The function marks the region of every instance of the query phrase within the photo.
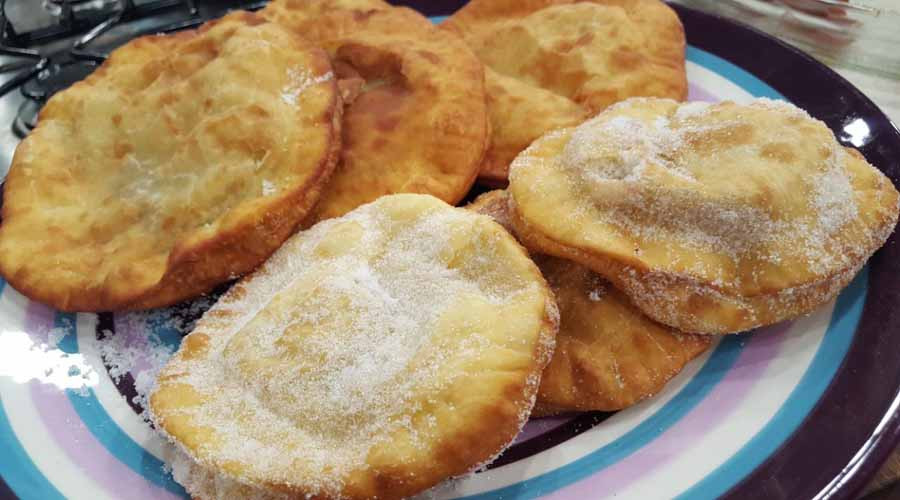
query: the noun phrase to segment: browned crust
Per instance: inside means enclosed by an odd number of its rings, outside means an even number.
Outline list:
[[[460,38],[435,26],[420,14],[408,8],[387,7],[381,2],[344,2],[336,0],[317,0],[306,2],[275,0],[260,14],[323,45],[335,61],[335,67],[344,66],[360,72],[357,77],[376,84],[368,96],[378,96],[378,89],[390,89],[400,95],[374,97],[364,103],[365,93],[348,103],[344,118],[344,149],[333,180],[303,225],[308,228],[317,221],[341,215],[382,195],[404,192],[430,194],[452,205],[464,198],[475,181],[489,144],[489,123],[484,85],[483,66]]]
[[[315,203],[336,166],[341,144],[340,128],[343,108],[336,82],[331,81],[334,90],[331,105],[329,151],[319,162],[315,175],[302,185],[285,193],[274,201],[265,213],[255,213],[253,218],[246,218],[232,230],[217,233],[214,237],[201,240],[190,246],[180,240],[170,251],[166,268],[159,282],[151,288],[114,296],[105,286],[87,290],[72,290],[48,287],[30,278],[31,274],[25,268],[9,269],[4,259],[0,259],[0,272],[13,287],[28,297],[63,311],[87,311],[132,310],[167,306],[209,291],[216,285],[251,271],[275,251],[296,228]],[[128,44],[167,44],[196,37],[219,23],[236,19],[253,26],[267,21],[251,12],[235,12],[224,18],[209,22],[196,29],[164,36],[150,35],[134,39]],[[75,86],[86,85],[103,76],[115,61],[113,53],[97,70]],[[14,157],[4,188],[4,198],[9,200],[7,193],[19,183],[19,174]],[[315,49],[318,53],[319,63],[331,67],[327,55],[320,49]],[[10,218],[10,204],[5,202],[0,210],[3,221]],[[20,155],[31,144],[25,141],[14,156]]]
[[[591,3],[608,6],[617,6],[635,15],[643,22],[652,23],[651,42],[673,41],[677,43],[663,46],[656,45],[650,48],[658,55],[682,68],[682,78],[676,84],[673,94],[665,97],[681,100],[687,99],[688,89],[686,73],[684,69],[686,54],[686,40],[683,27],[675,11],[663,2],[658,0],[587,0]],[[572,4],[584,0],[521,0],[507,1],[485,0],[472,0],[441,23],[441,27],[460,35],[464,40],[469,30],[468,26],[480,24],[486,20],[491,20],[520,18],[551,6]],[[602,109],[591,109],[595,113]]]
[[[633,267],[602,255],[592,253],[587,249],[565,245],[537,231],[524,221],[516,209],[514,200],[510,198],[512,224],[522,243],[531,250],[577,262],[600,274],[625,293],[633,303],[652,319],[685,332],[704,334],[718,334],[737,333],[807,314],[835,297],[853,278],[868,258],[878,247],[868,249],[865,257],[854,266],[842,269],[822,279],[783,290],[752,295],[735,295],[717,287],[687,276]]]
[[[556,353],[542,375],[542,382],[533,414],[538,417],[576,411],[616,411],[629,407],[653,396],[663,389],[689,362],[705,352],[714,340],[714,336],[679,333],[670,328],[653,322],[622,297],[614,299],[632,310],[632,325],[623,325],[623,330],[630,330],[638,349],[652,345],[651,337],[666,341],[666,345],[658,344],[665,353],[666,361],[653,360],[655,353],[642,363],[629,365],[628,358],[617,357],[616,352],[611,350],[607,355],[616,361],[616,369],[621,371],[618,387],[611,385],[609,380],[610,372],[604,364],[596,362],[589,357],[592,351],[578,339],[566,336],[558,336]],[[620,291],[610,288],[606,293],[620,295]],[[678,340],[672,340],[674,335],[679,335]],[[562,311],[564,324],[566,312]]]
[[[504,190],[498,189],[483,193],[470,203],[465,208],[490,217],[515,237],[514,230],[510,218],[508,200],[509,194]]]
[[[648,49],[658,56],[657,64],[667,61],[665,65],[681,68],[681,78],[669,82],[673,87],[662,96],[684,101],[688,96],[688,86],[685,68],[686,41],[683,29],[676,13],[661,1],[653,0],[590,0],[591,3],[621,7],[642,21],[654,26],[652,32],[653,46]],[[472,0],[451,16],[441,23],[441,27],[460,36],[465,40],[467,35],[477,26],[487,22],[496,22],[502,19],[512,19],[521,18],[548,7],[575,3],[575,0],[532,0],[516,1]],[[508,183],[509,162],[501,155],[495,155],[490,149],[481,166],[477,182],[482,185],[493,188],[505,188]],[[600,112],[605,106],[590,105],[588,96],[570,95],[569,97],[585,107],[589,114]],[[674,43],[655,43],[663,40]],[[632,96],[642,96],[640,92]]]

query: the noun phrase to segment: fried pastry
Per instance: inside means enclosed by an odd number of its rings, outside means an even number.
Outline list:
[[[475,179],[489,140],[483,66],[461,40],[435,26],[420,14],[406,8],[392,7],[380,1],[292,0],[275,0],[262,10],[262,15],[295,31],[323,46],[332,57],[346,97],[343,134],[344,144],[340,163],[333,179],[308,223],[340,215],[381,195],[404,192],[431,194],[451,204],[457,203],[465,196]]]
[[[649,317],[683,331],[703,333],[737,332],[805,314],[834,297],[892,232],[898,217],[898,193],[888,178],[867,162],[856,150],[839,146],[829,128],[787,102],[760,99],[746,105],[689,103],[682,105],[667,99],[632,99],[616,105],[578,127],[551,132],[534,143],[512,162],[510,189],[513,224],[520,238],[530,249],[576,261],[607,278]]]
[[[712,344],[713,336],[685,334],[651,320],[631,304],[624,295],[595,273],[580,265],[567,260],[537,254],[532,257],[555,294],[560,313],[560,325],[553,357],[543,373],[533,416],[543,416],[576,411],[613,411],[625,408],[655,394],[691,360],[705,351]],[[499,190],[483,194],[466,208],[491,216],[507,228],[511,228],[507,193]]]
[[[472,0],[442,23],[442,27],[460,35],[486,66],[501,76],[518,81],[517,87],[503,80],[492,82],[488,73],[488,90],[493,129],[492,148],[479,176],[490,185],[505,184],[509,161],[531,141],[524,142],[528,135],[533,139],[552,128],[577,124],[562,122],[576,120],[578,106],[587,114],[593,115],[615,102],[634,96],[663,97],[681,100],[687,96],[685,64],[685,39],[682,25],[674,12],[659,0],[537,0],[524,2],[516,0]],[[522,118],[529,106],[545,114],[529,114],[523,125],[508,120]],[[510,157],[509,150],[518,147]]]
[[[516,79],[495,72],[489,68],[485,68],[485,78],[488,101],[488,109],[491,125],[492,142],[478,173],[480,183],[493,186],[505,186],[507,181],[508,167],[515,156],[543,134],[555,129],[577,125],[589,117],[586,109],[569,99],[538,87],[526,84]]]
[[[188,457],[175,474],[194,498],[227,498],[282,493],[292,498],[393,499],[411,495],[449,477],[465,473],[491,459],[512,441],[531,412],[541,373],[552,353],[559,318],[551,292],[522,247],[491,218],[449,206],[429,195],[402,194],[385,197],[293,236],[258,271],[239,282],[203,317],[162,372],[150,404],[155,423]]]
[[[293,232],[315,203],[338,158],[342,107],[327,54],[281,27],[249,13],[236,13],[193,30],[172,35],[140,37],[115,50],[104,64],[83,81],[53,96],[42,110],[36,129],[18,146],[5,186],[0,233],[0,272],[18,291],[62,310],[98,311],[165,306],[207,291],[217,284],[254,269]]]

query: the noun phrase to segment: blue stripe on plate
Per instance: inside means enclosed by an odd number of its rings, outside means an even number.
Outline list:
[[[38,469],[19,442],[7,418],[3,405],[2,398],[0,398],[0,441],[3,445],[3,449],[0,453],[0,475],[12,491],[21,498],[26,498],[30,497],[51,500],[64,500],[64,496],[56,489]],[[0,279],[0,294],[4,291],[6,284],[5,280]]]
[[[682,499],[715,498],[723,494],[757,467],[793,434],[812,409],[830,383],[849,348],[861,317],[866,295],[868,278],[867,265],[839,296],[826,334],[807,370],[784,404],[762,430],[734,455],[705,478],[678,497]]]
[[[673,425],[705,398],[729,371],[743,349],[745,342],[742,336],[733,335],[724,338],[702,368],[676,396],[653,415],[641,422],[638,426],[612,442],[569,464],[541,475],[509,486],[464,498],[468,500],[482,500],[499,498],[532,499],[551,492],[589,476],[604,468],[613,465],[652,441]]]
[[[686,50],[686,59],[728,79],[755,97],[765,97],[774,99],[787,100],[783,95],[752,74],[722,58],[700,49],[689,45]]]
[[[188,498],[187,494],[181,486],[174,481],[169,473],[165,472],[163,463],[130,438],[107,413],[91,388],[85,395],[81,392],[66,388],[66,395],[85,426],[98,441],[118,460],[154,484],[160,486],[173,493]],[[64,351],[72,353],[78,352],[78,345],[74,314],[57,313],[54,322],[56,327],[65,329],[66,334],[57,346]]]
[[[0,443],[3,443],[4,448],[0,454],[0,473],[4,481],[15,494],[21,498],[38,498],[44,500],[64,500],[65,498],[37,468],[19,442],[8,421],[0,398]]]

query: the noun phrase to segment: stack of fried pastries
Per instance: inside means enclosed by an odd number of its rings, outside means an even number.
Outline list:
[[[556,303],[540,272],[517,241],[489,217],[450,206],[428,195],[390,195],[292,237],[258,270],[238,283],[204,316],[163,371],[150,402],[156,425],[180,445],[174,474],[194,498],[277,498],[276,492],[292,498],[394,499],[411,495],[451,476],[461,475],[492,459],[513,440],[531,412],[541,373],[550,358],[558,325]]]
[[[543,373],[533,416],[539,416],[580,411],[612,411],[625,408],[656,393],[692,359],[705,351],[714,339],[710,336],[686,334],[651,320],[631,304],[624,295],[598,275],[583,266],[567,260],[533,253],[533,258],[555,294],[560,314],[560,324],[556,348],[551,361]],[[481,195],[467,208],[494,218],[513,234],[507,192],[496,190]]]
[[[735,333],[803,315],[833,299],[888,237],[897,222],[899,195],[889,180],[853,149],[841,147],[826,126],[790,104],[761,99],[747,104],[678,103],[687,95],[683,28],[672,10],[657,0],[474,0],[438,27],[414,11],[377,0],[274,0],[258,13],[234,13],[189,32],[136,39],[120,48],[90,77],[48,100],[34,131],[17,149],[5,186],[0,229],[0,272],[16,289],[60,309],[90,311],[160,307],[190,298],[246,274],[203,317],[162,372],[149,403],[154,424],[177,448],[170,459],[176,480],[195,498],[402,498],[485,465],[510,444],[528,417],[627,408],[657,393],[722,334]],[[509,188],[485,193],[464,210],[452,207],[464,199],[476,180]]]
[[[343,213],[386,194],[404,192],[429,193],[453,205],[463,199],[474,181],[489,141],[483,66],[459,38],[438,28],[416,12],[377,1],[275,1],[259,14],[236,13],[192,31],[136,39],[119,48],[91,77],[52,97],[42,112],[37,127],[16,152],[6,184],[0,240],[0,273],[24,294],[63,310],[96,311],[161,307],[194,297],[254,269],[297,229]]]

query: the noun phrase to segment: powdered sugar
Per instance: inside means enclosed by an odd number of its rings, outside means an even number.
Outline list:
[[[252,278],[241,282],[208,312],[192,335],[209,335],[209,347],[203,359],[175,360],[166,370],[204,396],[204,404],[178,411],[216,429],[216,448],[198,450],[201,464],[209,454],[222,461],[246,464],[240,482],[249,484],[248,477],[266,477],[273,481],[305,485],[309,490],[332,494],[340,490],[344,473],[364,467],[368,449],[398,432],[407,437],[409,446],[423,446],[436,422],[416,419],[463,373],[448,368],[453,363],[478,360],[496,349],[496,343],[477,318],[456,317],[453,310],[494,310],[519,300],[533,300],[541,294],[539,283],[509,272],[497,258],[500,233],[484,234],[477,215],[453,209],[430,209],[410,220],[389,215],[375,202],[338,219],[326,221],[288,241]],[[472,244],[477,247],[458,262],[454,255]],[[197,491],[188,490],[195,495],[213,498],[202,483]],[[494,265],[472,267],[471,262],[487,257]],[[298,467],[285,459],[287,450],[305,465]],[[528,345],[527,328],[522,343]]]
[[[678,107],[674,115],[675,120],[686,120],[701,117],[706,114],[712,103],[699,101],[689,102],[683,104]]]
[[[322,75],[316,76],[311,75],[305,67],[298,68],[288,68],[287,73],[288,83],[281,89],[281,98],[284,103],[291,105],[296,105],[299,97],[305,90],[313,86],[329,81],[333,79],[333,73],[330,71]]]
[[[773,200],[770,205],[754,203],[751,192],[758,188],[764,197],[768,186],[755,187],[766,180],[775,167],[764,163],[759,172],[749,169],[756,157],[767,158],[761,149],[768,142],[747,146],[727,142],[744,127],[755,127],[730,104],[688,103],[677,106],[669,113],[631,116],[630,108],[649,101],[637,100],[620,103],[611,109],[620,113],[604,113],[578,127],[572,134],[560,157],[561,166],[576,178],[581,178],[609,221],[632,235],[648,241],[675,241],[687,248],[726,255],[736,260],[750,256],[768,262],[781,263],[784,251],[803,252],[812,272],[826,272],[844,265],[842,253],[824,250],[842,227],[857,217],[857,207],[846,164],[846,155],[820,123],[822,135],[833,144],[821,174],[800,170],[783,174],[795,189],[793,197],[809,196],[808,207],[813,211],[806,216],[801,203],[785,198]],[[705,160],[704,169],[733,168],[728,161],[715,162],[702,158],[691,165],[684,159],[699,144],[715,140],[724,142],[706,155],[726,154],[716,149],[745,149],[746,166],[734,171],[734,186],[740,186],[740,177],[746,175],[749,183],[743,190],[717,184],[711,188],[708,179],[721,184],[720,176],[711,171],[697,170],[696,162]],[[812,121],[808,114],[788,103],[761,99],[747,106],[796,119]],[[727,119],[714,114],[721,111],[729,113]],[[624,183],[630,187],[614,187],[615,183]],[[798,214],[786,219],[784,212]],[[767,141],[777,141],[779,136],[772,136]],[[698,274],[708,274],[707,269],[700,269]]]
[[[668,119],[660,116],[651,125],[642,120],[626,116],[616,116],[607,120],[602,115],[577,127],[564,149],[562,159],[563,165],[575,170],[596,182],[611,180],[637,181],[643,176],[646,169],[651,163],[667,170],[671,174],[688,180],[692,177],[688,172],[668,159],[674,150],[681,146],[681,137],[670,129]]]
[[[125,375],[131,375],[136,394],[132,401],[144,409],[142,417],[149,420],[147,399],[155,386],[158,372],[168,361],[179,345],[181,338],[194,328],[194,319],[210,307],[215,298],[208,296],[203,296],[190,302],[171,308],[116,314],[115,319],[116,327],[115,332],[109,331],[101,332],[101,336],[95,340],[95,349],[100,353],[109,375],[118,384]]]

